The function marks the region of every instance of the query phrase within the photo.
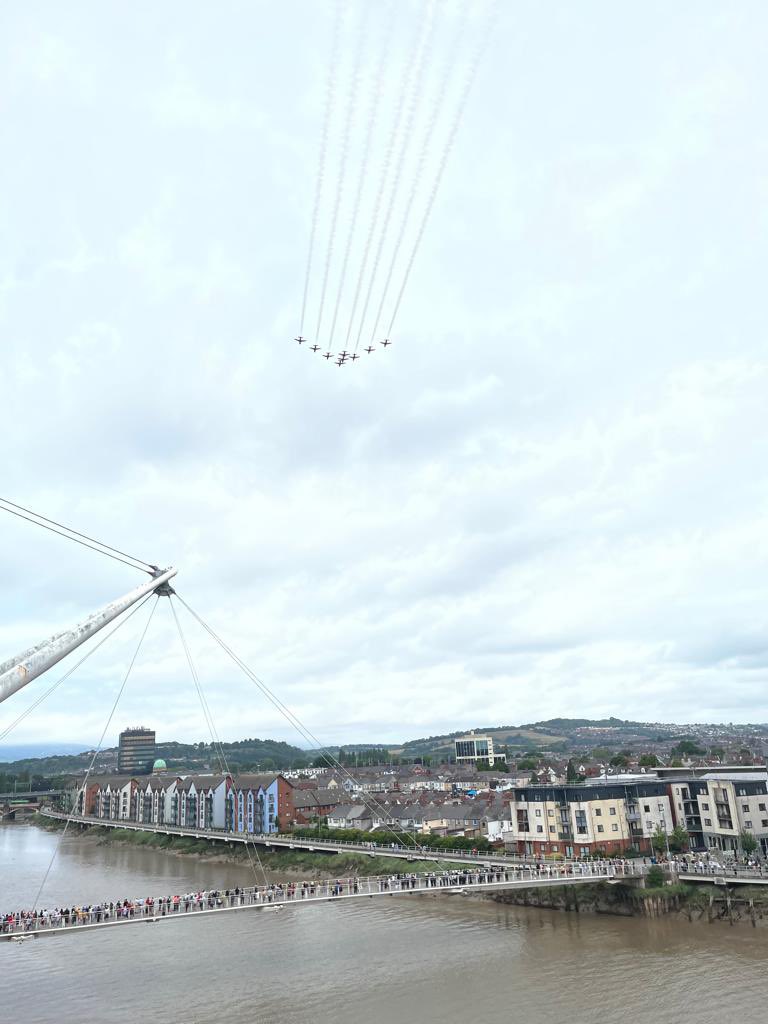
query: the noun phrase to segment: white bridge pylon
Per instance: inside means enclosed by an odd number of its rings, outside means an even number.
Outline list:
[[[151,579],[88,617],[85,621],[46,640],[16,656],[0,663],[0,703],[48,670],[147,595],[167,589],[168,581],[178,573],[174,567],[154,571]]]

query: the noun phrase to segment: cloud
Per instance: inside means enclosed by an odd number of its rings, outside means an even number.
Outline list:
[[[404,299],[392,346],[340,370],[295,345],[317,158],[330,7],[238,8],[237,30],[217,16],[156,11],[142,47],[129,18],[75,8],[45,25],[30,11],[11,15],[0,48],[0,66],[16,68],[3,110],[13,158],[0,165],[0,370],[3,384],[2,485],[9,496],[148,559],[179,566],[178,589],[322,739],[392,741],[445,729],[571,714],[663,719],[766,720],[765,681],[766,352],[761,270],[765,265],[763,152],[754,97],[766,93],[758,37],[739,16],[711,15],[692,4],[670,18],[663,37],[624,12],[588,29],[581,15],[506,14],[483,66]],[[0,531],[0,650],[18,651],[133,586],[131,572],[8,518]],[[167,738],[205,739],[204,725],[167,608],[162,606],[110,731],[141,720]],[[12,738],[96,741],[137,639],[134,621],[19,728]],[[221,735],[297,737],[251,684],[184,618]],[[41,680],[0,713],[1,727],[49,684]],[[407,11],[395,33],[394,62],[414,26]],[[391,114],[393,75],[388,82],[381,125]],[[547,29],[547,53],[526,45]],[[320,279],[310,289],[314,322]],[[370,216],[374,174],[362,208]]]

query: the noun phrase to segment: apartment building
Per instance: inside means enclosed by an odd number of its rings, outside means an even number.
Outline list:
[[[736,852],[740,850],[740,835],[745,832],[751,833],[759,844],[763,854],[768,855],[768,775],[765,770],[749,772],[709,772],[699,778],[675,780],[669,786],[676,822],[688,829],[691,849]]]
[[[659,827],[671,832],[674,821],[667,785],[659,781],[645,781],[640,783],[614,784],[608,782],[585,786],[531,786],[509,791],[511,828],[503,834],[505,846],[517,854],[534,856],[556,854],[567,857],[590,855],[594,853],[617,855],[632,848],[644,853],[651,852],[651,838]]]

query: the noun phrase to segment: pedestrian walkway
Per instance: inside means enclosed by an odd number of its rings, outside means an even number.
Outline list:
[[[251,909],[275,910],[343,899],[426,894],[441,895],[509,889],[584,884],[611,880],[615,873],[586,863],[582,872],[572,873],[563,865],[535,865],[499,868],[491,870],[461,869],[422,873],[402,873],[379,876],[341,878],[319,881],[307,881],[112,901],[103,900],[93,904],[35,910],[23,910],[4,914],[0,920],[0,939],[16,941],[46,935],[59,935],[135,923],[157,923],[208,914]]]

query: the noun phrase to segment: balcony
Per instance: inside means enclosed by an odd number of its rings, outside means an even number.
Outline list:
[[[626,820],[631,823],[634,822],[638,822],[641,820],[641,816],[639,812],[628,812],[626,815]]]

